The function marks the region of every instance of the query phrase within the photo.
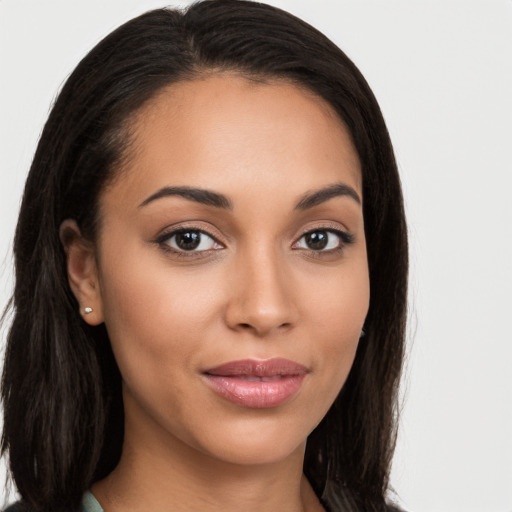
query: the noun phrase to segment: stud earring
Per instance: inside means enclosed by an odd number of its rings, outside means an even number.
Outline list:
[[[361,329],[360,338],[363,338],[366,334],[365,330],[363,329]]]
[[[85,315],[87,315],[93,312],[93,309],[90,307],[85,307],[84,310]]]

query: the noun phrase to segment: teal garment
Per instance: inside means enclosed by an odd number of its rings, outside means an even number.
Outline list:
[[[90,491],[86,491],[83,496],[79,511],[80,512],[104,512],[101,506],[94,496]]]
[[[81,502],[80,507],[77,512],[104,512],[102,507],[90,491],[86,491],[83,496]],[[2,512],[31,512],[31,509],[25,505],[21,500],[5,508]]]

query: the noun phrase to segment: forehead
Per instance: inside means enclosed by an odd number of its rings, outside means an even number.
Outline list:
[[[344,181],[361,191],[360,163],[348,130],[332,107],[324,100],[305,88],[280,80],[262,82],[226,73],[194,80],[176,83],[162,90],[135,115],[130,125],[131,141],[130,156],[123,165],[120,180],[114,180],[113,186],[123,197],[127,194],[141,197],[157,188],[171,185],[196,186],[235,194],[241,188],[251,187],[253,192],[285,187],[298,194],[326,183]]]

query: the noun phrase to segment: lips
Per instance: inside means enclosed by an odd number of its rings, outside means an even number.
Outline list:
[[[281,358],[274,358],[265,361],[248,359],[230,362],[207,370],[204,375],[212,390],[227,400],[240,406],[251,408],[269,408],[279,406],[287,401],[298,392],[308,371],[304,366],[289,360]]]

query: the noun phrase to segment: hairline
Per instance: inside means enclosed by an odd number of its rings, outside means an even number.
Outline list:
[[[238,67],[230,66],[210,66],[197,64],[191,71],[183,73],[175,79],[170,80],[159,87],[140,104],[130,111],[129,109],[114,125],[111,130],[118,139],[119,153],[107,172],[106,177],[96,197],[94,228],[90,241],[97,244],[102,226],[101,197],[130,171],[130,162],[135,156],[138,148],[136,144],[138,129],[141,118],[150,105],[169,92],[177,85],[189,82],[204,81],[216,77],[241,78],[256,86],[289,85],[296,88],[316,101],[318,107],[322,109],[323,113],[335,120],[345,129],[360,163],[360,176],[362,181],[361,157],[354,142],[352,132],[333,104],[317,91],[303,81],[283,73],[255,72]]]

